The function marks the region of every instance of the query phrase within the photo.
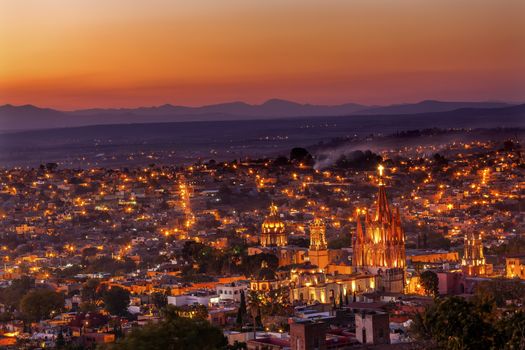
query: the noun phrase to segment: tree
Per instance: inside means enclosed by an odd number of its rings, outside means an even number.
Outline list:
[[[369,150],[365,151],[357,150],[347,154],[343,154],[336,160],[335,165],[338,168],[348,169],[367,170],[372,170],[376,168],[378,164],[382,162],[382,157],[379,155],[374,153]]]
[[[257,323],[257,318],[260,314],[260,310],[262,306],[262,294],[254,290],[249,290],[248,293],[248,309],[250,314],[252,318],[252,323],[254,336],[255,338]]]
[[[237,314],[236,322],[238,325],[242,325],[244,317],[244,316],[246,313],[247,312],[246,305],[245,295],[243,290],[241,290],[240,293],[240,303],[239,308]]]
[[[259,254],[244,256],[242,259],[242,264],[241,269],[246,276],[254,275],[254,276],[258,275],[264,260],[269,269],[274,270],[278,268],[279,259],[273,254],[265,253],[261,253]]]
[[[500,320],[497,323],[497,327],[499,332],[497,339],[499,345],[497,348],[508,350],[521,349],[525,349],[525,311],[521,310],[514,312],[510,312],[502,316]]]
[[[284,156],[279,156],[273,161],[273,165],[276,166],[285,166],[289,164],[288,159]]]
[[[420,282],[426,293],[428,295],[436,297],[439,293],[439,280],[437,275],[435,272],[429,270],[423,271],[420,276]]]
[[[98,290],[100,286],[100,281],[97,279],[89,279],[82,285],[81,292],[81,298],[83,301],[93,303],[100,298],[100,295]]]
[[[97,310],[97,306],[95,303],[87,302],[82,302],[79,307],[79,311],[87,313],[88,312],[94,312]]]
[[[61,294],[48,289],[34,289],[27,293],[22,299],[20,303],[20,308],[22,313],[28,321],[39,321],[43,319],[47,319],[55,313],[60,311],[64,305],[64,296]]]
[[[436,153],[435,155],[434,153],[433,159],[436,164],[440,166],[443,166],[448,164],[448,160],[445,157],[438,153]]]
[[[99,251],[98,250],[96,247],[88,247],[82,250],[82,258],[85,259],[89,257],[93,257],[96,256]]]
[[[344,235],[346,236],[336,238],[328,242],[328,248],[331,249],[338,249],[351,247],[352,243],[352,239],[350,235]]]
[[[503,307],[508,300],[516,300],[522,303],[525,299],[525,287],[521,282],[502,278],[492,279],[488,281],[483,281],[477,284],[474,292],[475,300],[480,303],[483,302],[494,302],[499,307]]]
[[[59,334],[57,336],[55,343],[56,348],[60,349],[64,347],[66,343],[65,342],[64,336],[63,336],[62,332],[59,332]]]
[[[519,148],[519,144],[516,145],[512,140],[506,140],[503,144],[503,149],[506,151],[511,151],[515,149],[516,148],[514,147]]]
[[[152,300],[152,304],[154,304],[159,310],[167,305],[167,297],[166,293],[155,292],[151,294]]]
[[[178,316],[182,317],[186,317],[190,318],[195,319],[207,320],[208,316],[208,308],[204,305],[198,304],[189,305],[180,307],[170,305],[170,310],[177,313]]]
[[[114,315],[123,316],[127,314],[127,308],[130,302],[130,293],[126,289],[116,286],[112,286],[109,290],[105,291],[103,295],[104,307],[110,314]]]
[[[415,338],[424,342],[431,342],[425,348],[430,348],[435,345],[441,349],[461,349],[468,350],[493,348],[495,331],[492,320],[491,314],[474,304],[459,297],[450,297],[442,299],[436,299],[432,305],[426,308],[424,312],[415,315],[414,319],[414,323],[410,331]]]
[[[289,314],[291,306],[290,301],[289,290],[284,287],[279,288],[275,288],[264,291],[260,291],[250,290],[248,296],[248,307],[252,316],[257,312],[260,317],[267,316],[285,316]]]
[[[297,147],[296,148],[292,148],[290,152],[290,161],[292,162],[296,162],[303,163],[306,165],[310,165],[313,163],[313,159],[311,155],[305,148]]]
[[[3,289],[0,295],[0,302],[6,304],[11,309],[18,309],[20,305],[20,302],[23,296],[34,287],[34,280],[28,276],[23,276],[19,279],[15,279],[9,287]]]
[[[233,345],[229,345],[225,348],[228,350],[246,350],[247,348],[247,344],[244,342],[239,342],[236,340]]]
[[[211,325],[208,321],[201,319],[184,318],[177,315],[177,310],[173,307],[169,305],[164,314],[164,320],[158,323],[152,323],[134,330],[128,335],[114,344],[108,346],[107,349],[120,350],[174,350],[178,349],[197,350],[211,350],[225,348],[227,344],[226,339],[220,329]]]

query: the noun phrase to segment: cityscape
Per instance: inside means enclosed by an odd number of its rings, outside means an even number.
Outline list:
[[[58,333],[62,342],[79,341],[84,346],[115,341],[117,337],[145,324],[160,322],[163,308],[169,305],[179,317],[201,318],[222,329],[230,345],[243,344],[250,349],[289,349],[294,339],[322,339],[326,348],[351,348],[359,344],[410,344],[415,337],[411,330],[417,313],[433,302],[431,297],[457,295],[469,298],[492,296],[506,313],[522,307],[525,275],[523,193],[525,189],[523,151],[518,141],[507,140],[503,143],[478,142],[450,144],[446,150],[426,157],[403,157],[400,151],[370,156],[352,164],[341,161],[323,170],[315,170],[315,161],[305,148],[293,148],[289,155],[271,159],[249,159],[218,163],[212,160],[182,167],[152,165],[129,169],[62,169],[52,162],[33,169],[13,168],[2,171],[1,243],[4,344],[56,345]],[[31,318],[32,323],[16,317],[21,312]]]
[[[456,4],[402,0],[397,3],[288,1],[203,3],[98,1],[0,2],[0,44],[7,60],[0,67],[0,327],[0,349],[118,350],[123,349],[223,350],[442,349],[448,350],[525,349],[525,38],[524,3],[510,1],[507,7],[482,0],[474,10],[465,0]],[[451,27],[429,15],[428,11],[441,14]]]

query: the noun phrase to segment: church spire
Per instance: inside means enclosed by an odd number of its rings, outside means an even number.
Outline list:
[[[375,221],[382,221],[386,218],[390,218],[391,214],[387,199],[383,177],[384,166],[380,164],[378,167],[379,177],[379,184],[378,182],[379,188],[377,202],[377,206],[375,214]]]
[[[398,207],[390,207],[386,194],[386,188],[383,175],[384,168],[381,164],[378,168],[379,175],[378,186],[378,194],[375,212],[364,211],[365,217],[365,226],[360,219],[361,210],[357,208],[356,223],[356,231],[353,243],[353,265],[359,268],[372,271],[379,268],[383,269],[396,268],[405,269],[405,245],[404,234],[401,224],[399,209]]]

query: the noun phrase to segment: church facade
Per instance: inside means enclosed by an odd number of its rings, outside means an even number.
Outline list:
[[[329,251],[326,236],[326,226],[322,219],[315,217],[309,225],[310,240],[308,248],[288,246],[285,225],[278,214],[277,206],[271,205],[269,214],[262,223],[259,247],[249,247],[249,254],[268,253],[276,255],[279,260],[279,272],[271,277],[264,268],[265,276],[252,276],[251,290],[263,290],[284,287],[289,288],[291,301],[311,303],[317,302],[337,304],[342,301],[355,300],[358,295],[377,291],[384,292],[403,293],[405,288],[405,270],[406,266],[405,247],[405,236],[401,224],[400,212],[397,208],[392,209],[388,201],[380,166],[380,178],[376,208],[373,212],[365,211],[358,213],[356,233],[353,237],[352,262],[343,254],[337,258],[333,253],[344,253],[344,249]]]
[[[356,271],[378,275],[378,290],[389,292],[404,292],[406,259],[405,252],[405,237],[398,208],[392,209],[386,195],[385,184],[383,180],[383,167],[379,166],[380,177],[375,212],[357,210],[356,218],[357,224],[356,233],[353,239],[353,251],[352,264]]]
[[[482,238],[480,233],[469,233],[465,235],[464,244],[464,252],[461,264],[462,266],[462,271],[468,276],[474,276],[489,275],[493,273],[493,269],[491,264],[487,264],[484,256]]]

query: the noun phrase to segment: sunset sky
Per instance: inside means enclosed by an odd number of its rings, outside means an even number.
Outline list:
[[[304,102],[329,104],[347,102],[374,104],[413,102],[423,99],[525,101],[525,0],[299,0],[143,0],[0,0],[0,103],[27,104],[65,109],[93,107],[128,107],[165,104],[197,105],[240,100],[256,104],[275,97]]]

